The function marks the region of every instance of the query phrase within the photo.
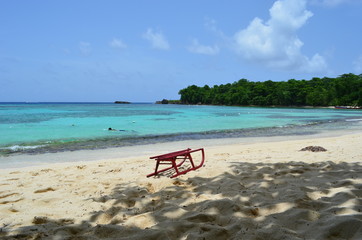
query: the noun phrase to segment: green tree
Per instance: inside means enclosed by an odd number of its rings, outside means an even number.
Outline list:
[[[310,80],[299,80],[291,79],[287,81],[275,82],[270,80],[263,82],[251,82],[246,79],[241,79],[237,82],[219,85],[199,87],[195,85],[192,85],[179,91],[180,96],[180,101],[185,104],[196,104],[200,103],[204,104],[225,105],[253,105],[268,106],[272,105],[287,106],[301,106],[305,105],[318,106],[345,105],[362,105],[362,75],[344,74],[336,78],[313,78]]]

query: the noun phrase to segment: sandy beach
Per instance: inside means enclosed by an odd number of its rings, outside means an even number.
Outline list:
[[[132,154],[122,154],[122,148],[110,150],[99,150],[23,156],[24,161],[40,158],[76,158],[76,162],[48,164],[38,166],[7,169],[0,170],[0,239],[265,239],[362,239],[362,133],[331,137],[316,137],[312,136],[308,139],[285,140],[240,142],[236,139],[225,145],[215,145],[209,144],[205,147],[206,157],[205,165],[199,169],[173,179],[169,178],[170,173],[162,174],[156,177],[146,178],[154,169],[156,163],[148,157],[190,147],[203,147],[203,140],[194,141],[192,146],[187,142],[178,142],[167,148],[163,145],[152,145]],[[320,146],[328,150],[323,152],[299,151],[306,146]]]

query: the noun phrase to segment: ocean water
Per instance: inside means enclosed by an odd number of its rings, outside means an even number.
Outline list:
[[[313,134],[323,131],[350,129],[362,130],[362,110],[356,110],[303,108],[270,108],[248,107],[206,106],[174,105],[144,104],[83,103],[0,103],[0,155],[7,155],[19,153],[31,153],[54,152],[84,149],[94,149],[181,140],[236,137],[254,137]],[[109,132],[109,128],[116,129]]]

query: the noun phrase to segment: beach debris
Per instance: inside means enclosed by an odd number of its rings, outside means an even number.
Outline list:
[[[322,152],[327,151],[326,149],[320,146],[308,146],[306,147],[301,149],[300,151],[305,151],[318,152]]]
[[[50,223],[54,223],[59,225],[63,225],[74,224],[74,220],[69,218],[64,218],[57,220],[52,220],[47,217],[43,216],[35,216],[32,221],[32,223],[36,225]]]
[[[33,218],[33,219],[32,223],[35,224],[43,224],[49,222],[49,219],[46,217],[38,216],[40,217],[36,216]]]

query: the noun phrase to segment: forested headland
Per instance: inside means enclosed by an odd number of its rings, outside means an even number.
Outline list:
[[[237,82],[219,85],[215,85],[211,87],[207,85],[200,87],[195,85],[189,86],[179,91],[181,104],[197,104],[220,105],[261,106],[362,106],[362,74],[358,75],[350,73],[334,78],[313,78],[310,80],[299,80],[291,79],[287,81],[275,81],[253,82],[246,79],[241,79]]]

